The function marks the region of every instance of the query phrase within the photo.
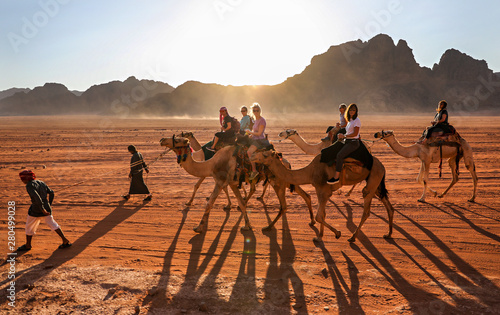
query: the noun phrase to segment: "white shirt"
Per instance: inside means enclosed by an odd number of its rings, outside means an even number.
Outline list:
[[[346,135],[350,135],[350,134],[354,133],[354,127],[358,127],[361,128],[361,122],[358,116],[356,119],[349,121],[346,127]],[[358,134],[356,137],[350,137],[347,139],[358,139],[360,138],[359,131]]]

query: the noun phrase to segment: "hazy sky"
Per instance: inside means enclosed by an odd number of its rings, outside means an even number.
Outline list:
[[[84,91],[93,85],[126,78],[133,75],[140,79],[154,79],[177,86],[188,80],[234,85],[257,84],[277,84],[305,69],[314,55],[323,53],[331,46],[357,39],[367,40],[380,33],[389,34],[397,44],[398,39],[405,39],[413,50],[416,61],[422,66],[432,67],[447,49],[455,48],[477,59],[484,59],[495,73],[500,71],[500,0],[470,1],[353,0],[349,1],[291,0],[152,0],[145,1],[117,0],[97,1],[93,0],[0,0],[0,90],[16,87],[34,88],[48,82],[62,83],[72,90]]]

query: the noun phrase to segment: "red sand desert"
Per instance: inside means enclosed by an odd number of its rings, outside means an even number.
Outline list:
[[[339,240],[327,229],[322,243],[312,242],[320,225],[310,228],[306,204],[298,195],[287,192],[288,213],[270,233],[261,231],[278,212],[279,203],[272,189],[266,192],[263,203],[254,198],[247,205],[253,231],[240,231],[243,221],[234,196],[230,193],[233,205],[229,212],[223,210],[226,200],[222,193],[212,209],[207,233],[197,234],[191,229],[199,223],[207,197],[213,188],[213,180],[207,179],[202,185],[191,207],[184,206],[197,180],[178,166],[172,151],[153,164],[146,182],[153,193],[153,201],[144,203],[139,195],[126,202],[119,197],[128,191],[128,144],[134,144],[149,163],[165,151],[158,143],[161,138],[182,131],[191,131],[204,144],[218,128],[217,119],[111,119],[103,117],[0,117],[0,174],[4,191],[1,198],[2,245],[8,241],[8,202],[15,202],[16,247],[25,243],[24,226],[29,205],[28,195],[17,173],[29,167],[56,192],[52,214],[74,246],[66,249],[57,249],[61,239],[42,222],[33,240],[33,249],[17,256],[15,262],[15,308],[8,304],[10,263],[3,261],[0,312],[10,314],[391,314],[500,314],[500,141],[500,120],[496,117],[451,117],[450,121],[473,148],[479,182],[476,203],[467,202],[472,190],[471,175],[460,162],[460,180],[444,198],[428,196],[426,204],[417,202],[424,188],[416,182],[420,161],[398,156],[381,140],[370,147],[386,168],[386,183],[395,212],[393,239],[383,239],[387,229],[387,213],[381,202],[373,199],[372,212],[355,243],[347,241],[359,222],[362,212],[362,185],[358,186],[350,197],[345,197],[348,187],[342,187],[343,194],[333,194],[327,206],[327,221],[343,233]],[[278,133],[285,128],[295,128],[309,143],[317,143],[337,115],[332,113],[331,117],[268,117],[267,133],[277,149],[291,162],[294,169],[307,165],[314,157],[306,155],[289,140],[278,142]],[[425,116],[361,116],[363,139],[374,140],[373,132],[392,129],[402,144],[412,145],[432,118]],[[438,178],[438,164],[432,164],[430,185],[441,193],[452,179],[445,160],[442,178]],[[317,204],[313,186],[303,186],[311,194],[315,212]],[[3,245],[4,259],[11,250]],[[259,184],[257,195],[263,190]]]

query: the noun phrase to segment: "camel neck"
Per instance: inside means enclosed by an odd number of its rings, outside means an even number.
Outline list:
[[[415,144],[410,146],[404,146],[399,143],[395,136],[391,136],[393,137],[384,138],[384,139],[389,145],[394,152],[404,157],[409,158],[418,157],[418,154],[420,150],[421,149],[419,144]]]
[[[299,134],[296,134],[289,137],[289,139],[293,142],[303,151],[307,154],[310,155],[316,155],[320,153],[322,149],[326,147],[328,145],[326,145],[322,142],[315,144],[310,144],[306,142],[305,141]]]
[[[313,173],[311,168],[312,163],[305,167],[300,169],[294,170],[288,169],[278,158],[274,158],[269,166],[269,168],[274,175],[288,183],[292,184],[297,185],[311,184],[313,182],[311,174]]]

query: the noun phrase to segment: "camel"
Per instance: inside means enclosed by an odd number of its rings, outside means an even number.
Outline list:
[[[193,154],[193,158],[197,161],[205,161],[205,155],[202,149],[201,145],[195,137],[193,132],[183,132],[178,136],[184,137],[188,139],[194,151]],[[201,184],[205,178],[200,178],[200,180],[195,184],[192,196],[190,200],[185,204],[190,206],[194,199],[196,192]],[[244,199],[245,201],[249,200],[251,196],[255,193],[256,189],[255,190],[255,185],[251,185],[251,189],[248,196],[245,189],[243,188],[245,196]],[[262,193],[256,200],[263,200],[264,195],[269,185],[269,181],[264,185]],[[228,199],[228,204],[226,207],[231,208],[231,203],[226,187],[225,191]]]
[[[441,153],[439,147],[433,146],[426,144],[415,144],[408,146],[401,145],[394,135],[393,131],[382,131],[374,134],[374,137],[386,141],[394,152],[399,155],[408,158],[412,158],[417,157],[421,162],[421,166],[417,181],[424,185],[424,191],[418,202],[425,202],[427,188],[436,196],[437,192],[429,187],[428,183],[429,179],[430,164],[438,162],[443,158],[448,158],[448,162],[451,169],[452,177],[452,181],[446,190],[437,197],[442,198],[458,181],[458,164],[463,155],[465,165],[471,174],[473,182],[473,192],[472,197],[467,201],[474,202],[475,200],[477,184],[478,179],[475,170],[475,166],[473,158],[472,149],[465,139],[460,138],[460,146],[458,147],[443,145]]]
[[[334,228],[325,221],[326,213],[326,204],[333,192],[338,189],[343,185],[353,185],[366,179],[367,183],[363,189],[364,207],[364,211],[360,222],[357,228],[348,242],[354,242],[362,226],[370,214],[370,210],[371,202],[374,196],[378,196],[386,208],[388,213],[389,231],[383,238],[391,238],[393,229],[393,220],[394,210],[388,198],[385,186],[385,168],[377,158],[373,157],[373,165],[371,170],[359,166],[356,160],[348,157],[345,161],[345,165],[340,175],[340,181],[334,185],[327,184],[327,179],[332,177],[335,171],[335,166],[330,167],[325,163],[320,162],[321,155],[317,155],[309,165],[303,168],[296,170],[287,169],[280,160],[275,152],[255,152],[251,158],[254,162],[267,165],[273,174],[280,179],[292,184],[299,185],[310,184],[314,186],[318,200],[318,208],[315,220],[321,224],[319,235],[313,239],[316,241],[322,241],[325,226],[332,231],[337,239],[341,237],[341,232]],[[273,222],[274,223],[286,212],[284,208]],[[271,224],[268,228],[272,228]]]
[[[234,180],[234,175],[236,167],[236,157],[233,156],[234,146],[228,146],[221,149],[209,160],[200,162],[194,160],[191,151],[188,139],[183,137],[173,137],[169,138],[163,138],[160,142],[161,145],[167,147],[176,152],[181,166],[190,174],[197,177],[213,177],[215,181],[215,187],[208,201],[205,209],[205,213],[198,227],[194,229],[196,233],[201,233],[205,222],[208,218],[210,210],[217,197],[221,190],[229,185],[237,197],[239,206],[245,217],[245,229],[251,228],[246,216],[246,204],[248,200],[244,201],[238,189],[238,182]],[[278,197],[280,204],[280,209],[286,209],[285,191],[288,184],[275,178],[270,178],[270,182]],[[309,224],[314,226],[315,222],[310,195],[298,186],[295,186],[296,191],[305,201],[308,207],[311,221]]]
[[[310,144],[305,141],[299,134],[296,130],[292,129],[286,129],[277,135],[284,140],[289,139],[293,142],[303,151],[308,155],[313,155],[315,156],[321,153],[321,150],[331,145],[331,142],[327,140],[323,140],[319,143],[315,144]],[[341,128],[339,126],[335,126],[332,130],[332,134],[337,134]],[[350,190],[346,193],[346,197],[350,196],[356,185],[353,185]],[[339,190],[339,196],[341,193]],[[371,150],[367,147],[369,151]]]
[[[197,162],[193,159],[189,142],[187,138],[173,136],[173,137],[164,138],[160,140],[160,144],[167,147],[176,152],[178,156],[178,160],[183,168],[190,174],[197,177],[213,177],[215,182],[215,186],[205,207],[205,211],[198,226],[193,229],[196,233],[202,233],[208,220],[209,215],[212,207],[221,190],[229,185],[237,199],[245,221],[245,226],[240,229],[245,230],[250,230],[251,226],[246,211],[246,206],[240,193],[237,187],[238,183],[233,180],[236,163],[236,159],[232,156],[233,150],[230,146],[218,151],[214,157],[206,161]]]
[[[192,132],[182,132],[180,136],[188,139],[194,151],[192,154],[195,161],[205,161],[205,156],[202,147],[194,136]],[[193,192],[191,197],[189,201],[184,204],[187,206],[191,206],[194,199],[197,191],[202,183],[205,179],[205,177],[201,177],[198,181],[194,186]],[[228,201],[224,208],[226,210],[230,209],[232,205],[227,188],[228,187],[224,187],[223,190],[225,193]]]

